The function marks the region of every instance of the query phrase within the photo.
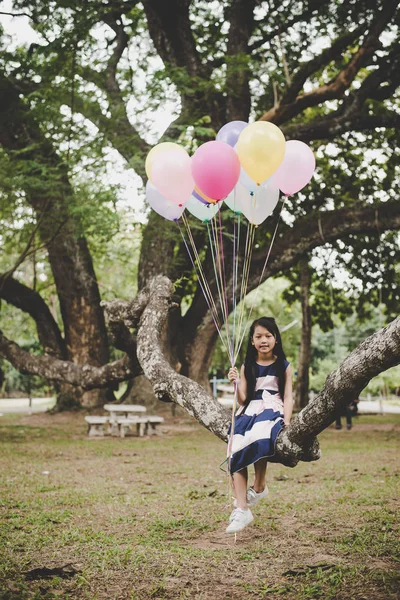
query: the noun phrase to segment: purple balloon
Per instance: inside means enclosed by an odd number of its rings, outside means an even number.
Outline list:
[[[225,142],[232,147],[236,145],[239,135],[248,124],[243,121],[233,121],[224,125],[218,132],[216,138],[217,141]]]
[[[149,180],[146,185],[146,197],[149,204],[153,210],[163,217],[170,221],[176,220],[180,218],[184,210],[184,206],[179,206],[167,200]]]
[[[201,202],[206,205],[207,205],[210,203],[204,198],[194,189],[192,193],[193,196]]]

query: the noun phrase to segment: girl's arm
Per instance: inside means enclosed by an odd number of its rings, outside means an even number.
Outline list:
[[[229,380],[232,382],[236,380],[238,385],[237,391],[238,397],[238,402],[241,406],[245,403],[247,395],[247,381],[244,372],[244,365],[242,365],[240,371],[240,378],[236,367],[230,368],[228,375]]]
[[[289,365],[286,370],[285,375],[284,400],[284,421],[286,426],[288,426],[292,415],[294,401],[293,403],[292,375],[292,367]]]

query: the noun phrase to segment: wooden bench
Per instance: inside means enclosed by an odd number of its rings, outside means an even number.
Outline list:
[[[88,424],[88,436],[104,436],[104,426],[109,423],[109,417],[105,416],[85,416],[85,420]]]

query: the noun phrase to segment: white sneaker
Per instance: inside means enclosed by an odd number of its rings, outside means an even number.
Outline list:
[[[230,523],[226,529],[226,533],[229,534],[239,532],[252,522],[254,518],[250,510],[251,509],[243,510],[245,509],[236,508],[232,513],[230,519]]]
[[[269,491],[267,486],[266,485],[263,491],[258,493],[251,487],[247,490],[247,504],[250,506],[255,506],[260,500],[264,498],[268,495]]]
[[[251,487],[247,489],[247,502],[248,506],[255,506],[260,500],[264,498],[268,495],[269,491],[267,486],[266,485],[264,489],[262,492],[258,493]],[[233,505],[236,509],[237,505],[237,501],[238,500],[234,499]]]

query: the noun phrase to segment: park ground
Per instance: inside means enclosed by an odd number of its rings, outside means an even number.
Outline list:
[[[82,413],[63,414],[3,415],[0,421],[0,600],[51,599],[126,600],[167,599],[228,600],[264,599],[304,600],[323,599],[388,600],[398,598],[400,586],[399,501],[399,451],[400,415],[357,417],[353,431],[329,429],[319,436],[323,457],[315,463],[302,463],[292,470],[276,464],[269,467],[269,497],[254,509],[255,523],[235,537],[224,534],[229,513],[227,476],[220,468],[227,446],[183,413],[172,418],[169,406],[162,407],[167,418],[161,436],[88,439]]]

